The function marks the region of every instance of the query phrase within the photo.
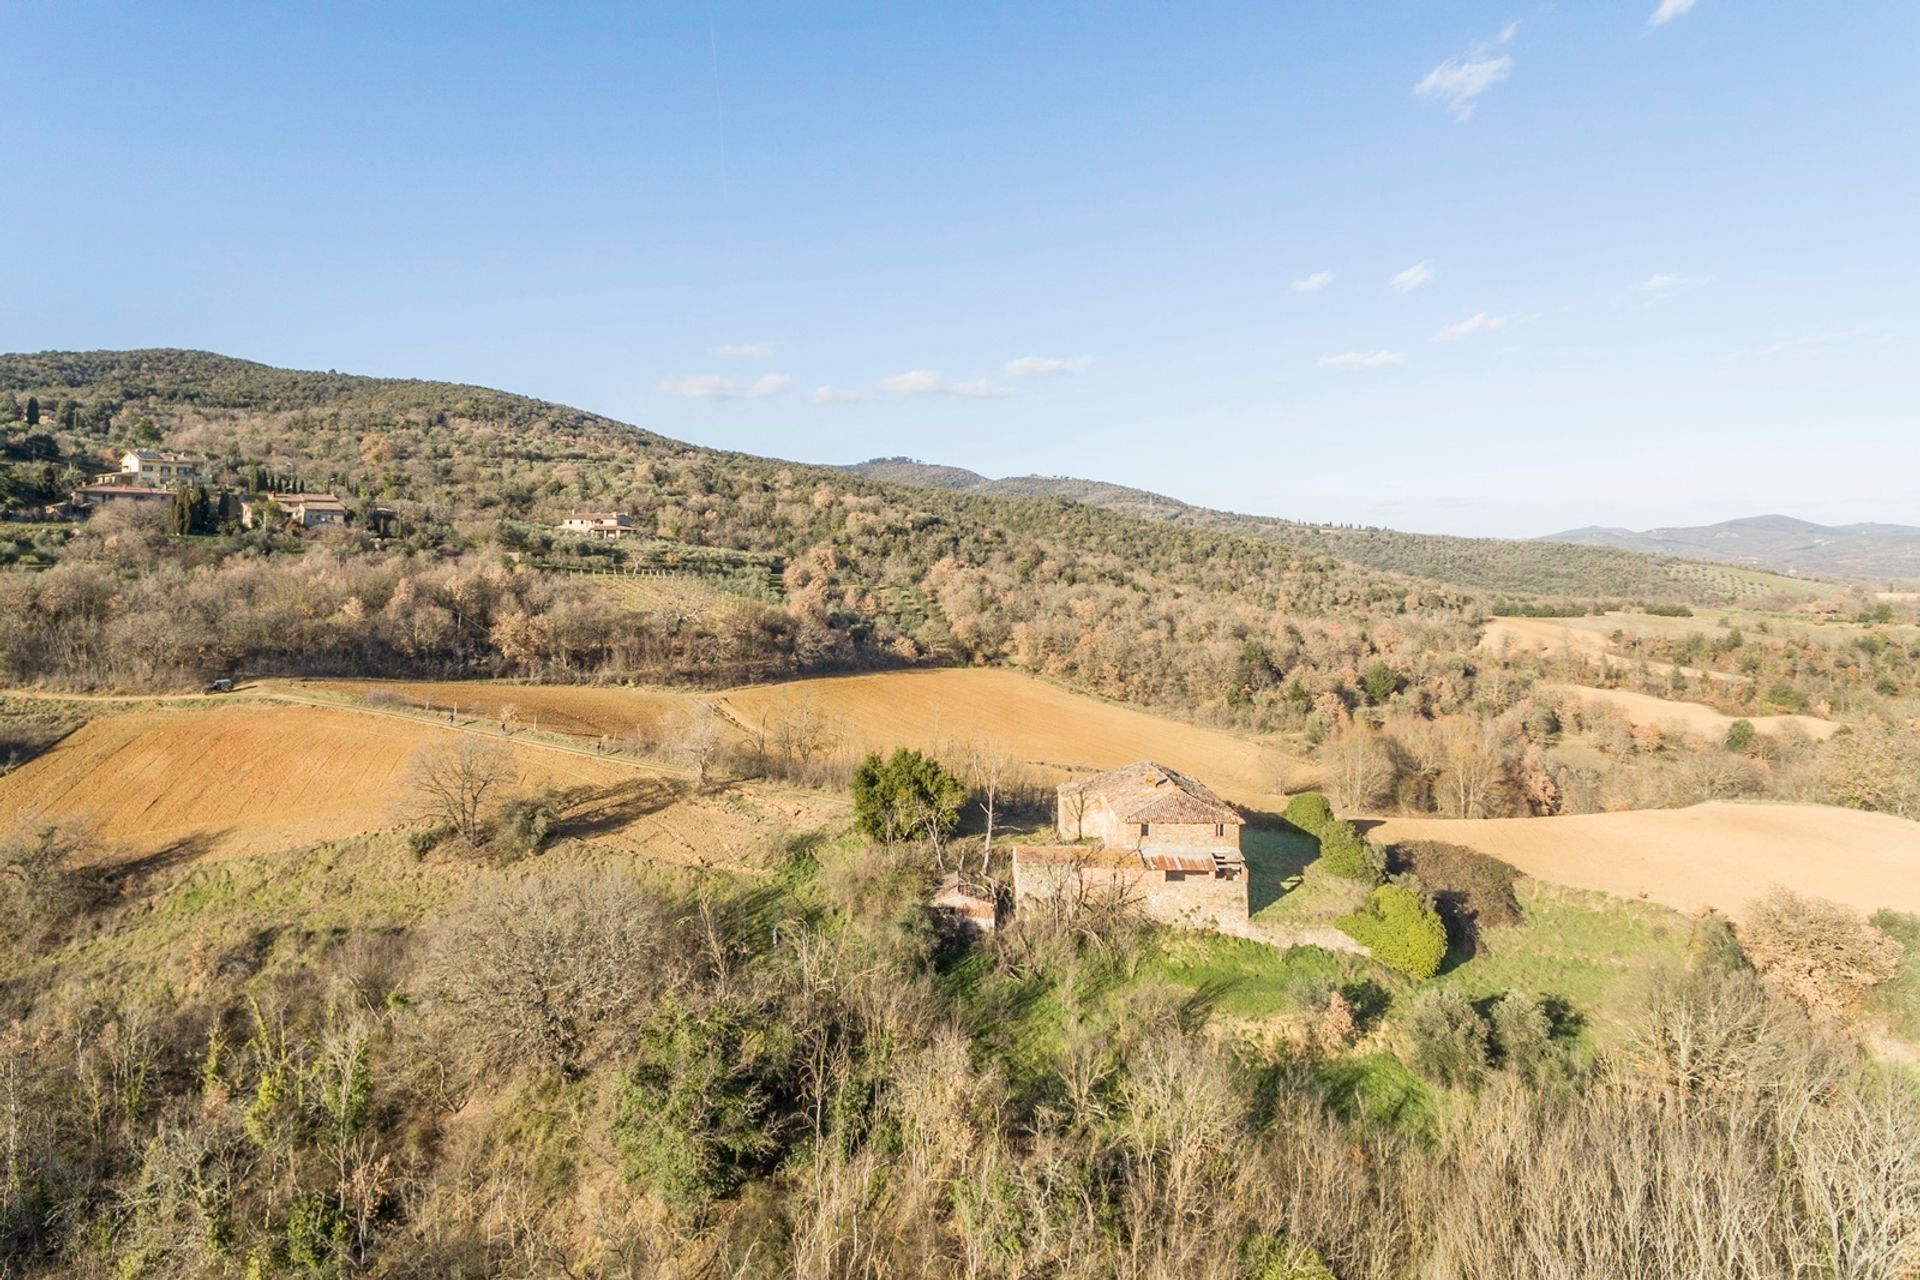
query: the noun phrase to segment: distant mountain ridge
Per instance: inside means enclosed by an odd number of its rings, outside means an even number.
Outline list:
[[[1641,531],[1595,525],[1544,536],[1540,540],[1747,566],[1790,575],[1864,581],[1920,581],[1920,527],[1868,522],[1829,527],[1777,513],[1696,526],[1659,528]]]
[[[890,457],[842,466],[842,470],[879,482],[952,490],[997,497],[1062,498],[1140,516],[1163,518],[1195,508],[1174,498],[1132,487],[1072,477],[1031,475],[993,479],[962,467],[926,463],[905,457]]]

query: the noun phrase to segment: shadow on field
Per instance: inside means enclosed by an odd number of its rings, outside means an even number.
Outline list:
[[[670,806],[680,795],[671,783],[658,779],[641,779],[605,787],[570,791],[561,796],[560,813],[552,832],[553,837],[588,838],[617,831],[639,819],[659,812]]]
[[[193,834],[149,853],[123,861],[101,864],[98,868],[99,884],[104,891],[117,894],[128,894],[138,891],[148,880],[165,871],[206,857],[225,832]]]
[[[1243,831],[1242,850],[1248,866],[1249,914],[1257,914],[1299,884],[1305,868],[1319,856],[1318,841],[1276,815],[1253,813]]]

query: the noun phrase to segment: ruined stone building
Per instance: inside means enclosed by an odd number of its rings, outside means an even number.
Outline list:
[[[1248,922],[1248,872],[1240,841],[1244,821],[1240,814],[1197,780],[1161,765],[1143,761],[1060,786],[1056,802],[1057,845],[1017,845],[1012,856],[1015,905],[1090,891],[1121,892],[1152,917],[1174,924],[1237,931]]]

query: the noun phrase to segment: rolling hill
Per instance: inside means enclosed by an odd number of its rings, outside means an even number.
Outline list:
[[[1279,542],[1304,553],[1327,555],[1369,568],[1516,596],[1623,597],[1728,601],[1780,592],[1801,593],[1806,588],[1792,579],[1756,573],[1754,565],[1737,572],[1726,557],[1690,555],[1663,548],[1617,546],[1573,538],[1522,540],[1413,534],[1377,527],[1320,524],[1216,510],[1137,488],[1073,477],[1031,475],[994,479],[961,467],[891,456],[843,466],[841,470],[880,482],[987,496],[1059,500],[1097,507],[1144,519]],[[1543,543],[1589,547],[1596,553],[1588,556],[1536,555],[1528,550]],[[1687,562],[1726,561],[1725,567]],[[1819,577],[1815,571],[1801,571],[1795,577]]]
[[[1826,526],[1778,514],[1737,519],[1701,526],[1659,528],[1638,532],[1621,528],[1587,527],[1545,536],[1542,541],[1734,564],[1795,576],[1849,580],[1903,582],[1920,581],[1920,527],[1875,523]]]

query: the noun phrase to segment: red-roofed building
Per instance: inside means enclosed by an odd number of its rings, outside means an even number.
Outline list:
[[[1015,847],[1013,858],[1015,902],[1101,887],[1136,899],[1147,914],[1173,923],[1232,929],[1245,925],[1248,915],[1248,872],[1240,841],[1244,818],[1199,781],[1160,764],[1141,762],[1062,785],[1057,791],[1056,826],[1061,845]]]

